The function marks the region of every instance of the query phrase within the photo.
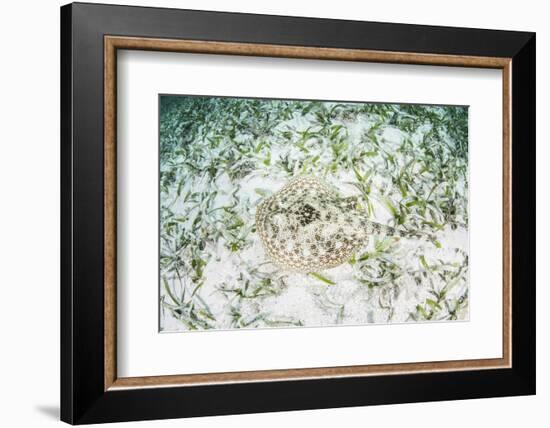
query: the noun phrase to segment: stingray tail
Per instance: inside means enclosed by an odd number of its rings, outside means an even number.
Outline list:
[[[364,224],[367,230],[366,230],[368,234],[377,234],[408,239],[418,239],[433,243],[435,246],[440,247],[441,245],[437,240],[434,235],[419,231],[409,231],[402,229],[400,229],[385,225],[368,220],[366,220]]]

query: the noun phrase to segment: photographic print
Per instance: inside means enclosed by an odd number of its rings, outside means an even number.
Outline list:
[[[419,322],[464,321],[469,319],[468,242],[468,108],[464,106],[396,104],[361,102],[242,98],[208,96],[159,95],[159,212],[159,327],[161,332],[380,324]]]

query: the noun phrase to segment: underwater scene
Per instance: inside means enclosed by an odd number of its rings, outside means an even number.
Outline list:
[[[161,332],[302,327],[454,321],[469,320],[468,225],[468,107],[460,106],[422,105],[170,95],[159,95],[160,174],[159,326]]]

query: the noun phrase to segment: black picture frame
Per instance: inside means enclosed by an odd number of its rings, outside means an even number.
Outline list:
[[[61,7],[61,420],[73,424],[78,424],[339,407],[535,394],[535,37],[535,33],[260,15],[75,3]],[[104,35],[355,49],[432,54],[512,58],[511,110],[512,166],[512,368],[284,381],[275,381],[195,386],[109,390],[104,389],[104,153],[103,149],[104,127]]]

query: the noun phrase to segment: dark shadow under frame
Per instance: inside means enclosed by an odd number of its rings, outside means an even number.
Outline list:
[[[534,34],[494,31],[234,14],[78,4],[62,8],[62,348],[62,420],[79,423],[360,405],[525,394],[534,393],[534,55]],[[115,351],[115,223],[115,127],[116,49],[135,49],[403,63],[502,68],[504,87],[504,220],[504,279],[513,267],[508,300],[505,281],[504,338],[503,360],[439,363],[291,370],[221,374],[116,379]],[[511,213],[512,234],[509,215],[512,205],[520,206]],[[514,162],[513,180],[508,166]],[[180,383],[196,386],[170,387]],[[142,388],[161,385],[165,388]]]

